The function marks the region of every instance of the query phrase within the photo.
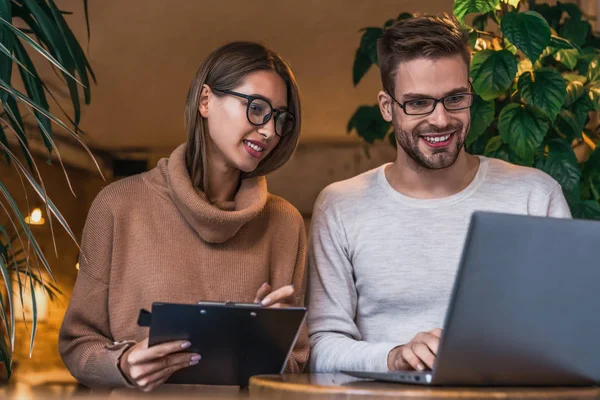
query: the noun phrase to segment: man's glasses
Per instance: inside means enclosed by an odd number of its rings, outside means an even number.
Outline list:
[[[292,112],[285,110],[280,110],[273,108],[269,101],[261,97],[248,95],[228,90],[223,90],[212,88],[213,91],[235,96],[246,99],[247,101],[246,115],[249,122],[255,126],[262,126],[269,122],[269,121],[274,114],[275,132],[278,136],[282,137],[292,132],[295,126],[296,118]]]
[[[432,113],[436,109],[437,104],[441,102],[447,111],[457,111],[469,108],[472,104],[474,99],[474,93],[460,93],[452,94],[442,98],[421,98],[407,101],[403,103],[398,102],[387,89],[386,92],[403,111],[408,115],[424,115]]]

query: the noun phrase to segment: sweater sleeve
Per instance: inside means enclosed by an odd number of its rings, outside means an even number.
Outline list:
[[[295,306],[305,306],[306,278],[306,236],[303,222],[301,222],[299,231],[298,244],[298,249],[292,283],[294,286],[295,291],[298,295],[295,300]],[[306,323],[303,323],[295,346],[291,354],[285,369],[285,373],[301,373],[304,369],[309,357],[309,349],[308,332]]]
[[[77,380],[88,387],[119,387],[130,386],[118,368],[119,358],[124,351],[132,345],[133,341],[114,342],[111,333],[108,310],[108,287],[112,256],[114,217],[111,211],[110,202],[105,193],[101,192],[91,206],[84,229],[81,246],[80,267],[70,302],[59,335],[59,351],[65,365]]]
[[[363,340],[355,321],[358,298],[349,246],[343,226],[333,207],[323,207],[322,201],[317,200],[311,226],[309,245],[309,313],[308,322],[311,350],[311,372],[318,373],[345,370],[366,370],[383,372],[388,370],[387,359],[389,352],[400,343],[370,343]]]
[[[559,218],[572,219],[570,209],[561,188],[560,184],[556,184],[553,189],[549,194],[547,200],[546,215],[550,217]]]

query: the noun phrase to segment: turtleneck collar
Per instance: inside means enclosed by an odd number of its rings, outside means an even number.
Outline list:
[[[166,187],[169,196],[190,226],[194,229],[203,240],[210,243],[222,243],[233,237],[241,228],[245,224],[256,217],[263,209],[266,203],[268,194],[266,181],[265,177],[243,179],[233,201],[221,204],[211,204],[204,193],[193,186],[185,161],[186,146],[184,143],[174,150],[168,159],[161,159],[155,168],[160,171],[162,180],[167,179],[160,186]],[[153,174],[151,181],[155,181],[159,177]]]

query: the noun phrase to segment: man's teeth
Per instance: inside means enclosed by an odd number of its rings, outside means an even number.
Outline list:
[[[423,136],[424,139],[431,143],[445,142],[446,141],[450,138],[451,134],[448,134],[448,135],[433,137],[431,137]]]
[[[264,150],[263,148],[248,141],[244,141],[245,144],[251,148],[256,151],[261,152]]]

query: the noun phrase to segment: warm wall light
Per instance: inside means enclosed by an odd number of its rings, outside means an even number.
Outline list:
[[[33,209],[30,215],[25,217],[25,222],[31,225],[42,225],[45,223],[45,219],[43,218],[41,209],[40,208],[37,208]]]

